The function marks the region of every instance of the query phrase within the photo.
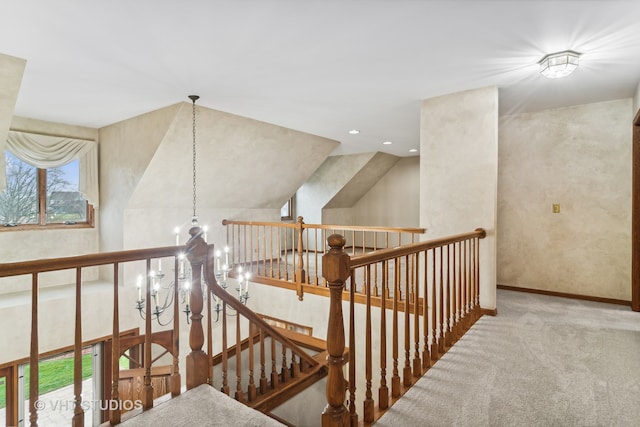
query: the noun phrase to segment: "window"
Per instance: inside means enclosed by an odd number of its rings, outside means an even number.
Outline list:
[[[293,195],[281,208],[281,219],[282,221],[293,220],[293,212],[294,200]]]
[[[9,152],[5,150],[6,174],[7,187],[0,194],[0,223],[5,227],[27,226],[31,225],[42,226],[54,224],[73,225],[78,224],[93,225],[93,209],[79,191],[79,160],[73,160],[62,166],[44,169],[37,168],[19,159]]]

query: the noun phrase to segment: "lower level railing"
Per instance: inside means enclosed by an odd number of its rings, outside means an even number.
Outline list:
[[[327,384],[327,405],[322,416],[322,426],[336,426],[357,425],[360,417],[365,424],[371,424],[450,348],[480,316],[479,294],[480,290],[479,273],[480,246],[478,241],[486,236],[483,229],[472,232],[425,242],[411,244],[352,257],[344,249],[346,239],[338,234],[327,237],[331,249],[323,257],[323,275],[330,289],[330,309],[327,341],[329,368]],[[356,315],[355,303],[359,293],[364,295],[364,315]],[[343,299],[349,299],[349,308],[347,316],[349,328],[345,335],[343,315]],[[343,367],[346,363],[347,367],[346,390]],[[373,295],[380,296],[376,307],[373,303]],[[349,347],[348,358],[345,358],[345,344]]]

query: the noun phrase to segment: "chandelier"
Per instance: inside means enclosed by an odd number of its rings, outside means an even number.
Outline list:
[[[173,319],[173,310],[168,310],[174,303],[183,305],[182,311],[186,314],[188,324],[191,311],[189,307],[191,288],[191,272],[190,263],[185,260],[185,254],[181,253],[178,257],[178,270],[177,279],[165,284],[163,280],[165,275],[162,269],[162,260],[158,258],[157,269],[149,272],[150,299],[152,320],[156,320],[162,326],[168,325]],[[191,221],[191,227],[198,227],[198,217],[196,212],[197,202],[197,179],[196,124],[196,108],[195,103],[199,99],[199,95],[189,95],[188,97],[192,102],[192,195],[193,207]],[[216,250],[215,275],[216,279],[223,289],[228,289],[227,279],[234,266],[230,265],[229,255],[230,247],[224,246],[224,265],[221,259],[222,251]],[[237,266],[236,271],[237,286],[234,293],[242,304],[246,305],[249,298],[249,281],[251,276],[250,272],[244,272],[242,266]],[[143,276],[139,275],[136,282],[137,298],[135,307],[138,311],[141,318],[145,319],[145,310],[147,302],[143,297]],[[212,304],[212,311],[216,313],[216,322],[218,321],[222,310],[220,300],[211,292]],[[202,283],[203,290],[202,295],[206,300],[208,293],[207,279],[203,278]],[[174,229],[176,246],[180,246],[180,226]],[[201,227],[203,239],[206,243],[208,227],[205,225]],[[171,314],[166,321],[162,319],[163,314],[167,311]],[[232,307],[228,307],[232,312],[228,315],[234,315]],[[174,301],[177,293],[179,301]]]

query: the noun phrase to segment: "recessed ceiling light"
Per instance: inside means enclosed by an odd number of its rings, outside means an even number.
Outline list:
[[[360,131],[356,129],[352,129],[351,131],[350,129],[348,133],[353,135],[361,133],[360,132]]]
[[[416,148],[413,148],[409,150],[409,152],[414,153],[418,151]]]
[[[568,50],[566,51],[549,54],[544,57],[539,61],[540,67],[540,73],[545,77],[553,79],[567,76],[573,72],[578,66],[580,54],[574,51]]]
[[[385,141],[384,140],[383,145],[390,145],[393,143],[390,141]]]

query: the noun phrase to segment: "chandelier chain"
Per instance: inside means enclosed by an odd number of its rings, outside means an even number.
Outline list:
[[[197,199],[196,195],[197,193],[196,164],[196,160],[197,156],[196,151],[196,108],[195,103],[198,97],[194,95],[191,95],[190,98],[192,101],[192,133],[193,137],[192,146],[192,152],[193,160],[192,158],[193,184],[193,210],[192,223],[197,223],[196,208]]]

